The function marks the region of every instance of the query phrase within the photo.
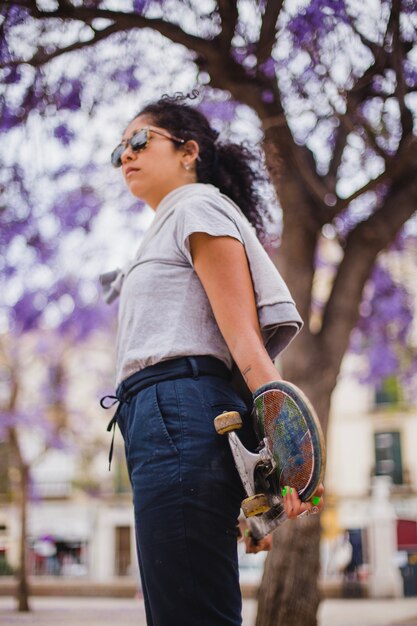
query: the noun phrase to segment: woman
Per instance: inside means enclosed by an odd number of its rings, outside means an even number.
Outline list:
[[[219,437],[214,430],[213,417],[225,410],[238,410],[244,417],[249,408],[231,384],[232,363],[239,369],[250,392],[279,377],[272,360],[296,333],[302,324],[286,287],[259,242],[246,216],[260,229],[254,174],[247,151],[234,144],[218,144],[217,135],[201,113],[175,98],[165,98],[144,108],[127,126],[121,143],[112,153],[112,164],[120,168],[131,193],[147,203],[156,215],[133,261],[126,270],[102,277],[109,302],[121,292],[117,357],[117,399],[121,402],[109,428],[117,421],[123,435],[134,500],[137,548],[148,626],[241,625],[241,604],[237,560],[237,521],[244,492],[225,438]],[[295,490],[288,490],[284,504],[290,519],[312,508],[310,503],[301,503]],[[247,536],[247,551],[254,552],[271,547],[270,536],[255,546]],[[247,424],[242,435],[247,444],[251,432]]]

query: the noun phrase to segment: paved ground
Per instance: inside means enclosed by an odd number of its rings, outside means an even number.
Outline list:
[[[406,598],[399,600],[358,600],[354,599],[346,600],[326,600],[319,606],[319,626],[398,626],[407,624],[407,626],[417,626],[417,597],[413,598]]]
[[[36,597],[31,599],[32,612],[28,614],[20,614],[15,611],[13,598],[0,597],[0,626],[7,626],[116,626],[146,626],[143,604],[142,600],[100,598],[48,598]],[[387,601],[357,600],[327,600],[322,603],[319,612],[319,626],[417,626],[417,598]],[[256,600],[244,600],[244,626],[254,626],[256,611]]]

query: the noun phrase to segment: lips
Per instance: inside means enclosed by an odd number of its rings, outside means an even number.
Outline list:
[[[125,176],[127,176],[131,173],[139,171],[139,168],[128,167],[125,171]]]

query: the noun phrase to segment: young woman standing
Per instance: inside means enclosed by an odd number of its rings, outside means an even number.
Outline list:
[[[234,362],[251,393],[267,382],[280,379],[272,359],[284,348],[302,325],[287,288],[259,242],[250,221],[260,230],[259,200],[255,186],[256,178],[249,153],[239,145],[219,143],[206,118],[197,110],[171,97],[146,106],[127,126],[121,142],[112,155],[112,164],[120,168],[131,193],[146,202],[155,212],[155,217],[128,269],[102,277],[108,302],[120,295],[116,396],[120,403],[111,425],[117,422],[124,437],[129,474],[133,491],[137,547],[148,626],[236,626],[241,624],[241,603],[237,558],[237,521],[244,492],[226,440],[216,434],[212,419],[224,410],[238,410],[244,418],[250,408],[232,386],[231,368]],[[311,503],[301,503],[295,490],[284,497],[286,511],[290,519],[311,508]],[[246,538],[248,552],[270,548],[269,536],[256,546]],[[250,429],[247,423],[241,437],[250,439]]]

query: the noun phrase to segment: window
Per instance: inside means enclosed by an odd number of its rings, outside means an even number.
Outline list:
[[[403,476],[401,452],[400,432],[380,432],[374,434],[375,454],[375,475],[387,475],[391,477],[393,484],[398,485],[403,484]]]
[[[398,405],[401,401],[401,389],[398,380],[394,375],[389,377],[385,378],[383,382],[375,389],[375,402],[376,406]]]

